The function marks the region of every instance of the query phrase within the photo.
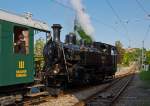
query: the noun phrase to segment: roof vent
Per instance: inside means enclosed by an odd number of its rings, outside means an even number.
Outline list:
[[[25,12],[25,15],[24,16],[28,19],[32,19],[32,13],[30,12]]]

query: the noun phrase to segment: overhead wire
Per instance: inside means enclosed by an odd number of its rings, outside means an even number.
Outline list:
[[[103,22],[96,18],[92,16],[91,18],[92,20],[97,22],[102,25],[103,25],[113,30],[118,33],[120,32],[116,29],[116,28],[111,25],[109,25]],[[66,5],[56,0],[50,0],[57,4],[65,8],[69,9],[73,11],[75,11],[73,8]]]
[[[119,33],[119,31],[113,26],[105,23],[94,17],[91,17],[91,19],[97,23],[102,25],[113,30],[115,30],[113,31]]]
[[[53,2],[65,8],[67,8],[73,11],[75,10],[73,8],[66,5],[56,0],[50,0]]]
[[[142,4],[141,4],[139,0],[135,0],[138,5],[145,14],[148,14],[147,10],[146,10]]]
[[[127,38],[129,42],[129,47],[130,45],[130,41],[131,41],[129,36],[127,27],[125,25],[122,21],[120,17],[112,5],[109,1],[110,0],[105,0],[107,4],[111,9],[114,14],[119,21],[121,26],[124,28],[126,35]]]
[[[140,9],[147,15],[149,16],[149,14],[145,8],[144,7],[139,0],[135,0]],[[143,39],[143,41],[144,43],[146,39],[149,35],[150,29],[150,25],[148,25],[148,27],[146,31],[145,35]]]
[[[150,26],[149,24],[145,34],[143,41],[147,40],[146,39],[149,35],[150,30]]]
[[[121,24],[124,29],[126,34],[126,38],[127,38],[129,43],[129,47],[131,47],[131,39],[130,39],[128,30],[124,23],[122,21],[120,17],[112,5],[109,1],[110,0],[106,0],[106,2],[111,9],[115,16],[116,16],[120,23],[120,26]]]

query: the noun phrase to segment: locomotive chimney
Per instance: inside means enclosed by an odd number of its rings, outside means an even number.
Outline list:
[[[53,41],[58,42],[60,42],[60,36],[61,28],[62,28],[60,24],[53,24],[52,28],[53,30]]]

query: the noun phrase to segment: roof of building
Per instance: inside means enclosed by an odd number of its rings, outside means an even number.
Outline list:
[[[3,20],[19,24],[24,25],[35,28],[41,30],[45,31],[49,31],[50,27],[49,29],[49,25],[44,22],[36,20],[34,20],[32,19],[32,15],[29,13],[28,13],[25,15],[20,15],[13,13],[9,12],[5,10],[0,9],[0,20]]]

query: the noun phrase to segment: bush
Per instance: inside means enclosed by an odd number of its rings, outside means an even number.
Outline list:
[[[140,79],[142,80],[150,83],[150,71],[141,71],[140,74]]]

